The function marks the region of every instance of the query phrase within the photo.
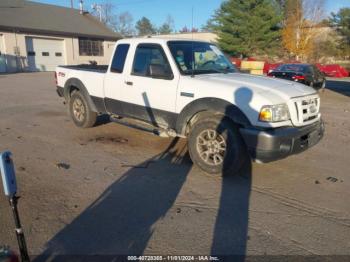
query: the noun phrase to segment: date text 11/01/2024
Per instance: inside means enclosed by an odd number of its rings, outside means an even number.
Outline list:
[[[128,261],[219,261],[219,258],[214,256],[209,256],[203,255],[201,256],[128,256]]]

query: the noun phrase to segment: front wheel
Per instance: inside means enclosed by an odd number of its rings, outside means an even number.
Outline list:
[[[191,158],[194,163],[204,171],[210,174],[232,175],[238,173],[244,162],[248,157],[244,143],[239,133],[237,126],[227,119],[211,118],[207,118],[198,121],[193,127],[190,132],[188,140],[188,147]]]
[[[85,97],[78,91],[74,91],[69,100],[69,111],[72,119],[76,126],[84,128],[88,128],[94,126],[95,123],[97,118],[97,113],[92,111],[89,106],[87,102]]]

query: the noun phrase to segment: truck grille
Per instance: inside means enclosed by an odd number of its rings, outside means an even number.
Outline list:
[[[318,120],[320,115],[319,111],[320,107],[320,99],[318,95],[314,95],[312,96],[296,98],[293,99],[293,103],[296,111],[296,113],[294,117],[292,117],[293,124],[297,126],[306,125],[306,124],[310,124]]]

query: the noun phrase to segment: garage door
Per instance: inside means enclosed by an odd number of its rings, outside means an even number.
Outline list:
[[[2,73],[6,72],[6,62],[5,53],[4,42],[3,35],[0,34],[0,73]]]
[[[30,71],[55,71],[56,66],[65,64],[64,53],[63,40],[59,40],[47,39],[40,38],[26,37],[26,42],[28,62],[28,66]]]

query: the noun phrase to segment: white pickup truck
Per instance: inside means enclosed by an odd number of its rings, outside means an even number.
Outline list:
[[[59,66],[56,71],[57,93],[66,100],[72,119],[77,126],[85,128],[94,126],[98,114],[109,114],[112,120],[118,122],[134,122],[133,127],[148,125],[163,134],[188,138],[188,148],[192,161],[207,173],[233,174],[239,170],[245,160],[250,158],[259,162],[267,162],[283,158],[300,152],[314,145],[323,137],[324,127],[320,112],[320,97],[314,89],[303,84],[260,76],[239,73],[215,44],[206,42],[147,38],[140,39],[126,39],[118,41],[109,66]]]

